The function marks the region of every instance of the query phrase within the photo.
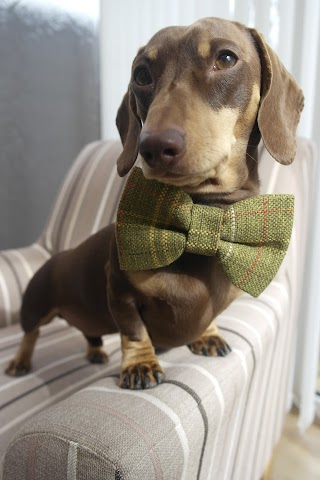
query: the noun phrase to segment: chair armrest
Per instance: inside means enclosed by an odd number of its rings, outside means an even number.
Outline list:
[[[33,275],[51,255],[37,242],[27,247],[16,249],[6,250],[0,251],[0,327],[4,327],[19,321],[18,314],[20,307],[22,295],[28,282]]]

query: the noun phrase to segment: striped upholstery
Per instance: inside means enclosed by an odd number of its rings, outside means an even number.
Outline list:
[[[116,169],[116,159],[121,149],[120,142],[93,142],[83,149],[70,170],[59,193],[47,225],[38,242],[30,247],[21,249],[0,252],[0,327],[16,323],[18,319],[18,311],[20,307],[21,293],[25,288],[32,275],[44,262],[50,255],[75,246],[83,240],[104,226],[114,221],[118,201],[120,197],[124,180],[118,177]]]
[[[21,334],[17,324],[2,329],[0,340],[0,456],[9,447],[3,461],[3,479],[65,479],[69,480],[124,479],[212,479],[255,480],[259,478],[280,435],[291,387],[292,360],[307,230],[305,213],[311,202],[311,182],[314,153],[308,141],[300,140],[297,158],[291,167],[280,167],[263,151],[261,165],[264,192],[296,193],[296,206],[294,234],[288,253],[277,277],[258,299],[243,295],[218,317],[218,323],[233,352],[226,358],[210,358],[193,355],[185,346],[163,353],[158,357],[167,374],[167,383],[146,392],[121,391],[116,385],[121,356],[119,335],[105,336],[104,341],[111,360],[107,366],[89,365],[84,358],[86,344],[81,334],[60,319],[44,327],[34,357],[34,373],[20,379],[12,379],[2,374],[3,368],[15,351]],[[75,244],[112,218],[123,182],[112,179],[113,158],[119,150],[119,144],[94,143],[81,153],[63,187],[46,230],[40,241],[41,248],[33,246],[23,254],[19,250],[17,257],[21,272],[12,274],[14,252],[4,252],[0,257],[7,270],[1,270],[7,302],[3,324],[9,324],[11,288],[15,288],[15,298],[34,265],[44,260],[38,252],[55,251]],[[33,264],[21,260],[21,254],[25,259],[34,258]],[[111,178],[109,186],[100,178]]]
[[[50,256],[49,252],[38,243],[36,243],[28,247],[12,250],[8,250],[0,252],[0,328],[19,322],[19,311],[22,294],[29,280],[38,269]]]
[[[63,185],[44,233],[39,241],[49,251],[54,253],[74,247],[86,238],[114,220],[118,203],[121,193],[124,180],[117,176],[116,160],[121,151],[121,142],[93,142],[83,149],[70,171]]]

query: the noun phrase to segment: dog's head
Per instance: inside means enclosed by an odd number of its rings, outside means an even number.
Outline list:
[[[288,164],[293,161],[296,150],[295,133],[303,103],[303,93],[259,33],[238,23],[214,18],[207,18],[199,21],[188,27],[169,27],[158,32],[145,47],[141,48],[133,62],[131,79],[128,90],[118,111],[117,124],[123,145],[123,151],[118,160],[118,172],[122,176],[128,172],[140,154],[144,176],[180,186],[190,192],[208,193],[233,192],[240,188],[253,189],[251,171],[255,170],[250,155],[260,141],[261,136],[268,151],[279,163]]]

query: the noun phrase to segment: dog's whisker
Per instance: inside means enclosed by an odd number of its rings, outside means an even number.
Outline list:
[[[258,163],[258,160],[252,156],[247,152],[246,151],[246,156],[247,156],[252,159],[255,163]]]

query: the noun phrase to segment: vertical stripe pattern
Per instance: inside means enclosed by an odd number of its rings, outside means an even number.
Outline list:
[[[68,458],[67,463],[67,480],[77,480],[77,462],[78,444],[72,441],[69,442]]]

